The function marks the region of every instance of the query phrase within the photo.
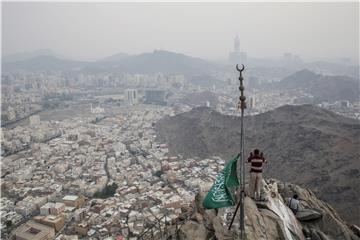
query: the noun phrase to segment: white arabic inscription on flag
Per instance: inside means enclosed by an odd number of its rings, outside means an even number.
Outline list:
[[[226,202],[229,200],[227,194],[226,195],[225,182],[225,177],[226,173],[223,172],[219,174],[215,182],[213,190],[212,199],[215,202]]]

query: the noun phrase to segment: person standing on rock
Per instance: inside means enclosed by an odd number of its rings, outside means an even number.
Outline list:
[[[264,157],[262,152],[260,155],[260,150],[256,149],[252,152],[251,152],[249,157],[248,158],[248,163],[251,163],[250,178],[249,189],[249,193],[251,198],[256,200],[260,200],[260,191],[261,187],[262,179],[263,164],[267,162]]]

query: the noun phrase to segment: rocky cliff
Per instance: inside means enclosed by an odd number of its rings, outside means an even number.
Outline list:
[[[282,182],[272,179],[263,181],[263,188],[262,195],[268,200],[260,202],[255,202],[246,196],[245,203],[245,235],[247,240],[286,240],[290,239],[333,240],[360,240],[359,228],[355,226],[350,226],[345,223],[331,206],[317,198],[311,190],[302,188],[296,185]],[[236,239],[239,233],[238,217],[230,232],[227,228],[226,212],[232,214],[234,209],[206,210],[202,207],[202,203],[205,193],[201,193],[197,196],[196,203],[196,210],[191,217],[180,229],[177,233],[178,239],[217,239],[221,240],[230,239]],[[291,196],[295,193],[299,195],[301,206],[298,213],[295,216],[292,211],[286,206],[284,199]]]
[[[332,204],[335,208],[347,221],[360,225],[360,210],[358,206],[360,197],[360,185],[356,183],[360,176],[360,155],[359,151],[360,141],[360,121],[343,117],[326,110],[310,105],[286,106],[258,115],[245,117],[245,149],[247,153],[256,147],[263,151],[269,162],[266,167],[264,175],[269,178],[275,178],[311,188],[320,198]],[[227,159],[239,151],[240,121],[239,117],[223,115],[209,108],[201,107],[185,113],[162,119],[156,125],[158,140],[168,143],[171,154],[180,154],[190,157],[197,156],[203,158],[216,155]]]

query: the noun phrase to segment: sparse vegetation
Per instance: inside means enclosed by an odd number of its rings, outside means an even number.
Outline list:
[[[159,179],[164,172],[160,170],[156,171],[153,175],[159,177]]]
[[[115,193],[117,188],[118,188],[118,185],[115,183],[110,184],[112,185],[108,185],[101,191],[96,192],[93,197],[96,198],[100,198],[104,199],[109,197],[113,197]]]

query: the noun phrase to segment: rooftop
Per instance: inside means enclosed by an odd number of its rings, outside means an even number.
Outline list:
[[[20,239],[28,240],[47,239],[51,239],[55,234],[54,229],[50,227],[35,222],[31,220],[17,228],[14,232],[14,235]]]
[[[64,196],[62,200],[65,201],[74,201],[78,199],[79,197],[75,195],[68,195]]]

